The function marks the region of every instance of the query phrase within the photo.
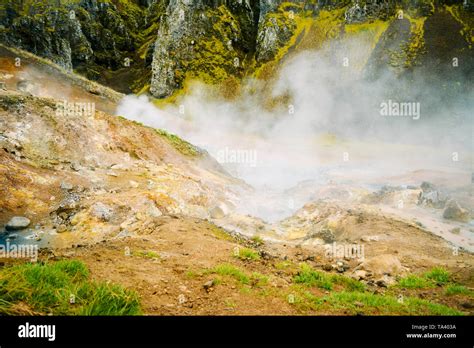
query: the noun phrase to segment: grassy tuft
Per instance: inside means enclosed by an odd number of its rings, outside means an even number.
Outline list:
[[[441,285],[448,283],[450,279],[450,275],[448,271],[446,269],[439,267],[435,267],[430,271],[425,274],[425,277]]]
[[[260,246],[264,244],[264,240],[259,236],[253,236],[251,239],[254,244],[255,242],[255,245]]]
[[[446,287],[445,294],[449,296],[454,295],[466,295],[473,296],[474,292],[464,286],[456,284],[453,284]]]
[[[440,267],[435,267],[421,276],[413,275],[409,275],[403,278],[398,282],[397,287],[400,287],[408,289],[416,289],[431,288],[437,285],[444,285],[450,282],[450,276],[449,272],[445,269]]]
[[[242,260],[246,260],[244,261],[251,260],[258,260],[260,259],[260,255],[255,251],[251,249],[247,248],[239,248],[238,251],[238,253],[234,254],[234,256]]]
[[[135,251],[134,253],[133,251],[133,256],[141,257],[151,259],[160,259],[160,255],[157,253],[153,251]]]
[[[343,309],[354,314],[360,312],[367,314],[380,315],[462,315],[462,313],[449,307],[424,300],[416,298],[406,298],[402,301],[399,301],[393,296],[378,295],[370,293],[354,292],[334,292],[329,295],[315,300],[318,308],[329,308],[339,310]]]
[[[423,277],[421,277],[414,275],[410,275],[404,278],[403,278],[399,281],[398,286],[403,288],[410,289],[418,289],[429,288],[433,286],[432,282]]]
[[[328,290],[332,290],[333,286],[333,282],[331,276],[321,272],[315,270],[306,264],[302,264],[301,269],[298,273],[294,278],[294,282],[303,284],[307,286],[316,286],[320,288]]]
[[[237,280],[238,281],[243,284],[249,284],[250,282],[250,277],[248,276],[241,270],[237,267],[229,264],[221,264],[206,272],[207,273],[213,273],[224,276],[229,276]]]
[[[156,132],[161,136],[165,138],[177,151],[186,156],[194,157],[202,155],[198,148],[186,141],[182,139],[176,135],[169,133],[164,130],[160,129],[156,129]]]
[[[316,286],[323,289],[328,290],[333,290],[334,285],[341,285],[348,291],[364,291],[366,286],[362,283],[356,280],[342,275],[334,274],[333,275],[318,271],[314,270],[313,268],[306,264],[302,264],[299,272],[294,278],[295,283],[299,283],[308,286]]]
[[[6,315],[29,314],[35,314],[42,315],[51,313],[55,315],[136,315],[141,313],[138,295],[134,292],[125,289],[118,285],[92,282],[89,278],[89,273],[86,267],[82,262],[73,260],[65,260],[56,262],[40,264],[34,264],[30,263],[3,268],[0,272],[0,314]]]

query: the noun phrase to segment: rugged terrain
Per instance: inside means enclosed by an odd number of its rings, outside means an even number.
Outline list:
[[[68,70],[73,70],[122,92],[149,93],[158,98],[174,96],[196,79],[221,86],[230,96],[238,92],[238,82],[248,77],[267,79],[274,77],[278,63],[305,49],[317,49],[327,44],[359,35],[373,47],[359,63],[361,68],[367,67],[367,75],[373,78],[381,77],[387,69],[410,80],[420,75],[413,76],[413,67],[422,65],[424,70],[437,71],[434,75],[449,82],[449,90],[458,88],[459,77],[472,74],[472,5],[470,1],[319,1],[299,1],[285,2],[277,0],[243,1],[181,1],[157,0],[149,1],[127,0],[76,0],[72,1],[3,1],[0,13],[0,40],[7,45],[21,48],[53,61]],[[459,61],[455,76],[449,67],[454,57]]]

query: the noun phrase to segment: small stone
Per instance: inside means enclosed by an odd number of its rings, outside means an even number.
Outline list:
[[[72,170],[77,172],[78,171],[81,169],[79,164],[73,162],[73,163],[70,164],[70,167]]]
[[[208,291],[212,288],[214,284],[214,280],[211,280],[203,284],[203,288],[207,291]]]
[[[366,279],[367,275],[367,272],[364,270],[359,270],[355,271],[353,275],[355,279],[359,280],[363,280]]]
[[[380,279],[376,281],[376,285],[380,287],[386,287],[384,288],[388,287],[388,286],[387,282],[384,279]]]
[[[91,214],[95,217],[103,221],[109,221],[112,217],[113,213],[113,209],[107,205],[98,201],[91,206]]]
[[[14,216],[16,217],[11,218],[9,222],[6,225],[6,230],[10,231],[15,230],[19,230],[24,229],[28,227],[30,223],[30,221],[28,218],[19,216]]]
[[[217,206],[218,207],[214,207],[210,212],[210,214],[211,218],[216,219],[220,219],[225,217],[225,212],[221,208]]]
[[[330,264],[325,264],[324,266],[323,264],[323,268],[322,266],[323,270],[330,272],[328,271],[331,271],[333,268],[334,267]]]
[[[461,231],[459,227],[455,228],[454,227],[451,231],[451,233],[456,234],[460,234],[460,230]]]
[[[62,190],[71,191],[73,189],[73,185],[71,183],[67,182],[63,182],[65,181],[61,182],[60,187]]]
[[[64,224],[62,224],[57,227],[57,231],[58,233],[62,233],[66,231],[67,229],[66,225]]]
[[[138,188],[139,186],[140,185],[136,182],[132,180],[130,180],[129,183],[132,188]]]
[[[468,222],[469,220],[469,214],[467,210],[462,208],[455,200],[451,199],[446,204],[445,210],[444,210],[443,214],[443,218],[462,222]]]

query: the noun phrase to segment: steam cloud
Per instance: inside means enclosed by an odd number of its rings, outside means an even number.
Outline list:
[[[288,204],[288,191],[306,181],[322,184],[335,178],[343,182],[352,180],[362,184],[370,184],[372,179],[391,176],[421,169],[453,168],[469,172],[469,157],[472,150],[469,115],[472,104],[466,96],[461,95],[449,103],[441,102],[440,89],[429,85],[419,76],[416,82],[400,80],[388,71],[375,81],[366,79],[359,63],[366,61],[371,51],[363,42],[352,40],[341,45],[326,48],[316,52],[303,52],[286,63],[271,91],[264,91],[264,83],[250,79],[245,81],[239,99],[230,101],[218,98],[204,84],[196,84],[177,104],[162,110],[154,106],[146,96],[127,96],[118,107],[117,114],[174,133],[196,145],[205,149],[215,158],[232,174],[244,180],[255,188],[257,193],[251,203],[247,202],[244,211],[272,221],[290,214],[309,198],[303,196],[293,204]],[[419,107],[419,114],[385,115],[381,114],[381,104],[389,102],[391,106],[410,103]],[[269,96],[275,97],[289,96],[288,101],[271,111],[262,105]],[[453,164],[451,155],[454,151],[467,160]],[[268,205],[269,198],[276,204]]]

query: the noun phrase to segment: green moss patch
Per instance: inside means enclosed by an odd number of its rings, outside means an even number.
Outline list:
[[[121,285],[94,282],[90,280],[88,268],[81,262],[72,260],[33,264],[29,263],[0,269],[0,314],[7,315],[30,314],[45,315],[51,313],[55,315],[93,315],[97,316],[120,315],[136,315],[141,314],[139,297],[136,292],[125,289]]]

